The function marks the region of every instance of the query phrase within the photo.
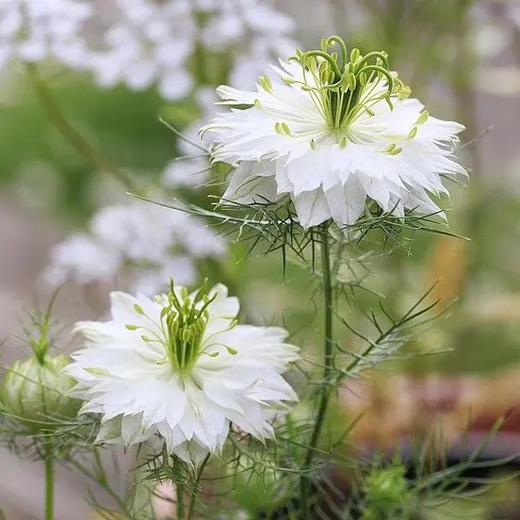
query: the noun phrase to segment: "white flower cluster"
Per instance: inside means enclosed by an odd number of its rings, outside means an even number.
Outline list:
[[[286,56],[294,49],[295,43],[289,36],[295,27],[291,18],[273,9],[268,2],[257,0],[200,0],[193,2],[195,9],[209,12],[212,16],[202,31],[202,40],[206,47],[227,52],[231,51],[235,53],[234,65],[229,78],[230,83],[238,88],[248,88],[254,85],[266,62],[271,58],[278,55]]]
[[[69,67],[80,70],[87,67],[89,55],[86,42],[81,36],[84,24],[93,14],[92,5],[88,2],[80,0],[40,0],[36,1],[18,0],[0,0],[0,69],[13,59],[28,63],[39,62],[51,57]]]
[[[251,85],[257,76],[256,72],[271,56],[289,48],[292,44],[286,35],[292,31],[292,21],[259,0],[226,0],[212,1],[172,0],[164,2],[149,0],[114,0],[117,14],[104,37],[104,48],[93,55],[92,66],[99,84],[108,86],[121,82],[134,89],[140,90],[156,83],[162,96],[170,101],[187,96],[194,85],[189,67],[190,59],[199,46],[215,51],[234,54],[235,63],[231,75],[231,82],[240,86]]]
[[[67,280],[73,280],[82,284],[112,281],[125,266],[132,271],[132,290],[146,294],[151,294],[160,290],[172,279],[179,283],[190,285],[196,281],[197,273],[195,264],[198,259],[222,256],[225,251],[225,242],[196,218],[180,212],[166,209],[149,203],[133,203],[125,205],[106,207],[97,213],[91,223],[91,234],[74,234],[51,251],[51,264],[45,273],[46,280],[52,285],[58,285]]]
[[[293,44],[288,37],[293,28],[291,19],[273,9],[268,3],[258,0],[110,0],[100,2],[86,2],[82,0],[0,0],[0,67],[11,61],[38,62],[50,57],[73,69],[91,71],[100,86],[109,88],[121,83],[134,90],[142,90],[156,85],[162,97],[168,100],[181,99],[191,92],[194,84],[191,59],[200,48],[229,55],[234,65],[230,80],[239,87],[250,87],[257,76],[257,72],[273,54],[284,54]]]
[[[188,2],[178,1],[157,2],[149,0],[113,0],[112,11],[102,18],[100,12],[94,21],[98,23],[108,21],[108,25],[100,40],[94,43],[99,47],[91,53],[90,67],[94,74],[96,82],[103,87],[111,87],[121,83],[134,90],[142,90],[157,84],[159,92],[165,99],[179,99],[188,95],[193,85],[191,74],[187,71],[187,62],[195,47],[197,28]]]

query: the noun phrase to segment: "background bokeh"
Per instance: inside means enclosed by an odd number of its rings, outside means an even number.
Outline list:
[[[117,287],[130,288],[139,268],[148,274],[142,283],[153,283],[170,268],[193,282],[198,276],[224,280],[244,301],[244,313],[257,322],[284,322],[310,352],[319,333],[320,316],[312,301],[314,287],[308,270],[290,261],[284,277],[279,256],[243,258],[248,247],[195,230],[199,247],[172,237],[174,264],[150,267],[139,254],[117,254],[118,273],[95,279],[104,258],[88,247],[59,255],[55,247],[73,233],[90,233],[101,208],[122,204],[143,209],[145,202],[130,202],[128,191],[167,201],[177,196],[202,204],[221,189],[217,183],[200,187],[185,178],[187,173],[203,169],[198,156],[172,163],[173,158],[198,153],[158,121],[160,117],[194,137],[193,126],[211,115],[212,89],[222,81],[246,86],[277,53],[284,53],[294,39],[303,47],[316,46],[322,36],[337,32],[353,47],[388,50],[393,66],[435,116],[465,123],[461,153],[471,177],[467,186],[451,185],[452,199],[444,201],[451,231],[470,240],[420,233],[413,240],[383,248],[370,243],[369,273],[346,274],[356,286],[358,276],[372,292],[356,289],[344,310],[359,327],[365,326],[362,310],[377,305],[378,294],[384,294],[385,305],[398,314],[436,282],[434,293],[448,311],[423,334],[416,351],[448,350],[440,355],[404,358],[345,392],[338,411],[346,417],[364,408],[370,411],[355,434],[357,442],[389,447],[403,436],[443,426],[447,439],[457,440],[468,428],[478,438],[502,413],[513,415],[520,402],[520,157],[518,122],[520,118],[520,2],[513,0],[282,0],[268,5],[277,11],[261,12],[254,1],[200,2],[191,31],[178,27],[165,52],[184,58],[182,71],[176,60],[165,61],[152,77],[145,60],[118,55],[114,36],[108,49],[101,39],[108,26],[124,25],[115,2],[96,2],[95,19],[81,27],[81,37],[96,49],[96,57],[70,52],[65,59],[50,55],[39,60],[15,56],[0,68],[0,338],[8,338],[2,348],[2,365],[28,352],[18,336],[27,311],[38,302],[45,306],[58,280],[73,279],[62,284],[54,312],[62,325],[59,346],[68,352],[75,347],[68,328],[75,320],[101,316],[106,310],[108,292]],[[2,450],[0,454],[0,505],[10,519],[39,518],[42,468]],[[59,483],[58,514],[63,519],[95,518],[85,501],[84,482],[62,470]],[[518,482],[506,482],[471,507],[477,518],[490,518],[500,507],[520,511]],[[510,421],[495,446],[497,457],[520,451],[520,421]],[[161,230],[181,227],[181,235],[189,230],[187,222],[169,222],[168,209],[155,210],[151,227],[160,238]],[[7,43],[9,9],[25,2],[14,2],[0,13],[0,46]],[[468,512],[456,503],[430,517],[451,519]],[[140,26],[126,21],[123,48],[131,48]],[[102,219],[109,234],[123,233],[116,220]],[[74,271],[69,264],[79,256],[88,266]],[[135,12],[150,1],[132,1],[127,12]],[[161,2],[181,6],[181,0]],[[345,330],[345,340],[355,345]],[[76,133],[83,139],[78,148]]]

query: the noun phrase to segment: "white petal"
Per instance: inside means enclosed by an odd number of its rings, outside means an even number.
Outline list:
[[[259,203],[264,203],[267,201],[275,201],[278,199],[277,192],[277,186],[274,178],[270,176],[273,166],[268,163],[262,163],[244,162],[235,171],[232,176],[228,186],[222,198],[225,200],[231,200],[242,204]]]
[[[192,465],[196,468],[202,463],[207,456],[209,452],[208,448],[202,445],[196,441],[187,441],[175,447],[173,451],[178,457],[188,464]]]
[[[295,208],[301,225],[306,229],[318,225],[331,218],[331,216],[325,196],[321,188],[312,191],[304,192],[294,197]]]
[[[208,295],[210,299],[215,298],[209,306],[208,311],[212,317],[217,318],[233,319],[237,317],[240,309],[239,300],[235,297],[228,297],[228,288],[222,284],[216,284]]]
[[[236,325],[236,317],[239,311],[238,299],[228,296],[227,287],[219,284],[208,292],[214,299],[208,307],[208,322],[202,344],[203,351],[191,369],[179,373],[176,362],[172,364],[168,332],[159,337],[162,309],[169,304],[165,294],[153,299],[121,293],[112,293],[112,320],[107,322],[84,322],[77,327],[86,339],[85,346],[73,355],[73,361],[66,371],[79,382],[74,393],[85,402],[80,412],[102,415],[99,441],[128,446],[155,437],[162,439],[168,451],[196,465],[209,453],[220,452],[228,435],[231,423],[262,440],[274,433],[269,422],[285,404],[298,398],[281,375],[298,356],[298,348],[285,343],[288,334],[283,328]],[[126,321],[141,319],[139,330],[128,329]],[[174,289],[178,298],[191,298],[177,285]]]
[[[351,176],[344,185],[343,188],[346,200],[347,210],[345,223],[349,225],[354,224],[360,216],[363,213],[366,199],[366,194],[359,181],[356,176]]]

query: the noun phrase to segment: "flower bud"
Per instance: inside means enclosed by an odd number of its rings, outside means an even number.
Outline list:
[[[75,382],[70,376],[62,373],[62,369],[68,365],[69,361],[67,357],[63,355],[54,356],[46,356],[42,363],[34,356],[24,360],[15,362],[9,370],[0,387],[0,412],[22,423],[30,430],[35,432],[55,429],[61,423],[75,418],[81,404],[79,400],[72,398],[70,394]]]
[[[368,508],[364,513],[363,520],[369,520],[380,518],[381,512],[389,512],[400,511],[407,503],[410,499],[410,495],[407,482],[405,476],[405,467],[399,463],[394,463],[387,467],[374,468],[367,476],[364,484],[365,486],[366,500]]]

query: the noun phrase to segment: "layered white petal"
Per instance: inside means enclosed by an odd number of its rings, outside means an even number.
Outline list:
[[[355,118],[345,131],[344,140],[340,143],[336,131],[328,126],[321,109],[307,89],[302,89],[299,83],[303,80],[300,64],[282,62],[280,67],[274,67],[275,74],[268,88],[259,86],[252,92],[223,87],[217,89],[224,105],[246,107],[219,114],[202,131],[203,135],[212,132],[213,160],[230,163],[236,167],[223,198],[248,203],[277,199],[285,194],[290,194],[301,223],[306,229],[332,218],[340,227],[353,224],[363,212],[366,199],[371,198],[386,212],[402,215],[405,210],[414,210],[422,213],[437,212],[438,208],[429,197],[448,193],[442,184],[442,176],[465,175],[465,169],[454,160],[453,149],[464,126],[454,122],[440,120],[424,114],[424,106],[416,99],[402,99],[392,95],[392,107],[382,98]],[[304,80],[312,87],[311,75]],[[387,86],[383,83],[376,87],[384,91]],[[285,125],[285,131],[280,131],[280,124]]]
[[[163,310],[169,301],[166,295],[150,298],[117,292],[112,294],[112,319],[107,322],[82,322],[75,327],[85,340],[83,348],[74,354],[68,373],[78,381],[76,392],[85,402],[82,412],[100,414],[103,419],[98,440],[128,446],[160,435],[169,450],[187,462],[198,464],[208,453],[221,451],[232,423],[261,440],[273,436],[271,417],[287,402],[297,400],[297,395],[281,375],[298,356],[298,348],[286,343],[287,333],[283,328],[237,325],[239,301],[229,296],[225,286],[217,285],[208,292],[207,323],[201,339],[200,355],[186,373],[178,371],[169,359],[167,349],[168,339]],[[187,296],[181,288],[176,288],[175,293],[180,300]],[[195,302],[195,292],[188,296]]]

